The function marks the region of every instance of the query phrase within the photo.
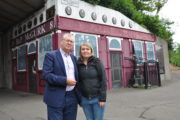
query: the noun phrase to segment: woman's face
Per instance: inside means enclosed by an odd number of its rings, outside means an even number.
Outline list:
[[[90,48],[86,46],[81,46],[81,53],[82,57],[87,59],[88,58],[92,56],[92,53],[91,48]]]

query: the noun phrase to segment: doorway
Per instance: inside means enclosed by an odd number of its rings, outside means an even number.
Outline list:
[[[111,65],[111,69],[112,81],[112,87],[114,88],[118,88],[122,87],[122,66],[121,57],[121,53],[117,52],[110,52]]]
[[[29,75],[28,73],[29,83],[29,92],[33,93],[37,93],[37,87],[36,72],[36,55],[29,55],[28,58],[28,71]]]

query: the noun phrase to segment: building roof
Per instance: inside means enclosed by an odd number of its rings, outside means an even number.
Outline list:
[[[32,14],[36,11],[43,7],[46,1],[47,0],[0,0],[0,32],[1,34],[8,30],[10,28],[14,25],[16,24],[20,21],[21,21]]]

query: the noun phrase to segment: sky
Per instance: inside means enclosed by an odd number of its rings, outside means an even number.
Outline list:
[[[166,19],[169,19],[170,21],[174,21],[174,25],[171,25],[172,31],[176,33],[173,35],[173,42],[180,43],[180,13],[179,15],[180,11],[179,13],[180,9],[180,0],[168,0],[168,1],[164,6],[159,13],[160,17],[162,17]]]

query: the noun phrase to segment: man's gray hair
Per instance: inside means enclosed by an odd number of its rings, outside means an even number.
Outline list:
[[[72,37],[74,36],[70,33],[65,33],[64,35],[63,33],[62,40],[63,40],[68,36],[72,36]]]

